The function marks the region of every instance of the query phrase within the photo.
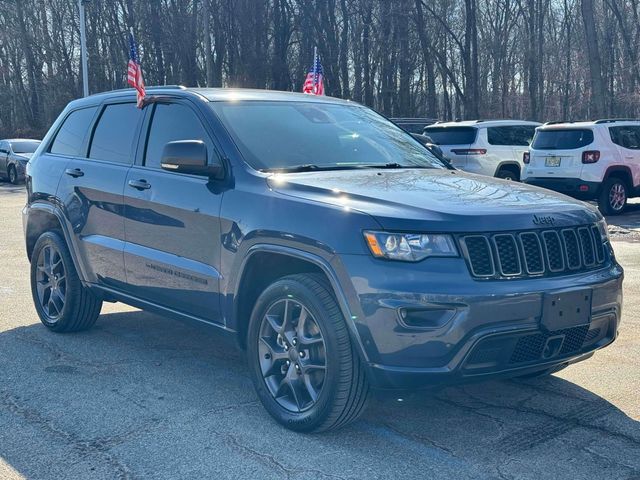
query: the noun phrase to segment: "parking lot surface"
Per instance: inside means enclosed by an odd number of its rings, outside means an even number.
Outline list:
[[[241,355],[212,332],[117,304],[105,304],[100,320],[90,332],[65,335],[51,334],[39,322],[31,300],[28,263],[24,250],[20,212],[25,200],[24,187],[0,184],[0,479],[143,478],[351,479],[447,478],[546,479],[640,479],[640,242],[640,205],[634,205],[630,214],[614,219],[614,248],[625,270],[625,306],[619,340],[590,359],[546,379],[491,382],[444,389],[401,398],[375,399],[364,417],[347,428],[330,434],[306,435],[293,433],[275,424],[259,404]]]

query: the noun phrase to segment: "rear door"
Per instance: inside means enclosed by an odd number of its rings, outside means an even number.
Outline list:
[[[126,236],[125,263],[129,292],[136,297],[213,322],[220,322],[219,278],[220,240],[219,213],[223,193],[206,177],[167,171],[160,168],[163,148],[168,142],[180,140],[201,140],[206,143],[209,159],[218,155],[213,136],[200,112],[188,101],[175,100],[154,105],[150,119],[146,142],[138,163],[128,173],[125,189]]]
[[[533,141],[530,152],[530,163],[526,170],[528,177],[580,178],[583,166],[582,161],[582,154],[594,140],[594,132],[588,128],[548,128],[538,130]]]
[[[624,126],[617,126],[609,128],[610,137],[620,155],[623,163],[628,167],[632,173],[634,186],[640,185],[640,126],[632,125],[626,125]]]
[[[463,126],[431,126],[424,129],[424,134],[429,136],[436,145],[440,146],[445,157],[449,158],[454,166],[464,170],[467,165],[469,155],[469,151],[477,137],[478,131],[477,127]]]
[[[74,157],[67,165],[58,190],[72,224],[78,250],[87,269],[86,274],[90,282],[120,288],[125,284],[123,252],[125,239],[124,234],[123,190],[127,173],[134,160],[139,132],[144,114],[133,102],[115,102],[102,105],[99,116],[90,133],[86,155]]]

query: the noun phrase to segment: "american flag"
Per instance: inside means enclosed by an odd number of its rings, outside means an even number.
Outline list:
[[[316,49],[314,52],[314,62],[312,67],[308,73],[303,86],[303,93],[311,94],[316,95],[324,95],[323,74],[323,69]]]
[[[132,32],[129,33],[130,55],[128,65],[128,73],[127,78],[128,84],[137,90],[137,106],[142,109],[145,96],[145,87],[142,75],[142,69],[140,65],[136,44]]]

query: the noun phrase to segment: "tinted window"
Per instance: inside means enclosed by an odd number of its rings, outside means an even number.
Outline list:
[[[83,149],[83,141],[88,127],[98,107],[91,107],[74,111],[68,116],[59,130],[50,148],[51,153],[64,155],[85,157],[85,152]]]
[[[640,127],[636,126],[621,126],[619,127],[610,127],[609,130],[612,141],[618,145],[628,149],[640,150]]]
[[[210,104],[233,138],[244,158],[253,168],[265,170],[292,169],[306,165],[327,169],[373,167],[389,164],[410,167],[443,168],[443,164],[408,134],[386,119],[364,106],[300,101],[293,102],[246,101],[242,102],[214,102]]]
[[[491,127],[487,129],[488,142],[492,145],[521,146],[527,146],[530,144],[535,132],[535,126],[504,126],[502,127]]]
[[[11,146],[14,153],[18,154],[23,153],[34,153],[40,144],[40,141],[14,141],[16,142],[11,142]]]
[[[424,134],[429,136],[435,144],[442,145],[456,145],[471,144],[475,142],[477,131],[476,127],[428,127],[424,129]]]
[[[106,106],[94,131],[90,149],[89,158],[105,160],[117,163],[133,164],[133,155],[132,151],[137,125],[142,117],[142,112],[133,102]]]
[[[163,149],[166,144],[173,141],[186,140],[200,140],[206,143],[209,156],[213,154],[214,150],[211,142],[198,116],[187,106],[180,104],[158,104],[154,112],[147,145],[145,159],[145,166],[160,168]]]
[[[594,141],[593,131],[586,129],[551,129],[547,130],[538,130],[531,146],[535,149],[557,150],[574,149],[580,148],[590,144]]]

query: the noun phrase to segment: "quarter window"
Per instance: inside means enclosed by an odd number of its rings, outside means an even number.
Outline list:
[[[488,140],[489,144],[493,145],[514,146],[529,146],[534,135],[535,131],[535,126],[527,126],[524,125],[520,126],[489,127],[487,130]]]
[[[148,138],[145,159],[145,165],[150,167],[161,168],[161,159],[163,150],[166,144],[173,141],[188,140],[198,140],[203,141],[206,145],[210,156],[214,150],[212,144],[200,120],[193,110],[186,106],[181,104],[158,104],[155,108]]]
[[[85,152],[83,148],[83,144],[86,132],[97,110],[97,106],[74,111],[67,116],[55,137],[50,148],[50,153],[64,155],[83,157],[85,156]]]
[[[621,126],[619,127],[610,127],[609,130],[611,138],[614,143],[627,149],[640,150],[640,127],[636,126]]]
[[[132,103],[107,105],[99,120],[94,132],[89,154],[89,158],[110,161],[116,163],[133,164],[133,155],[132,151],[138,123],[142,117],[142,112]]]

